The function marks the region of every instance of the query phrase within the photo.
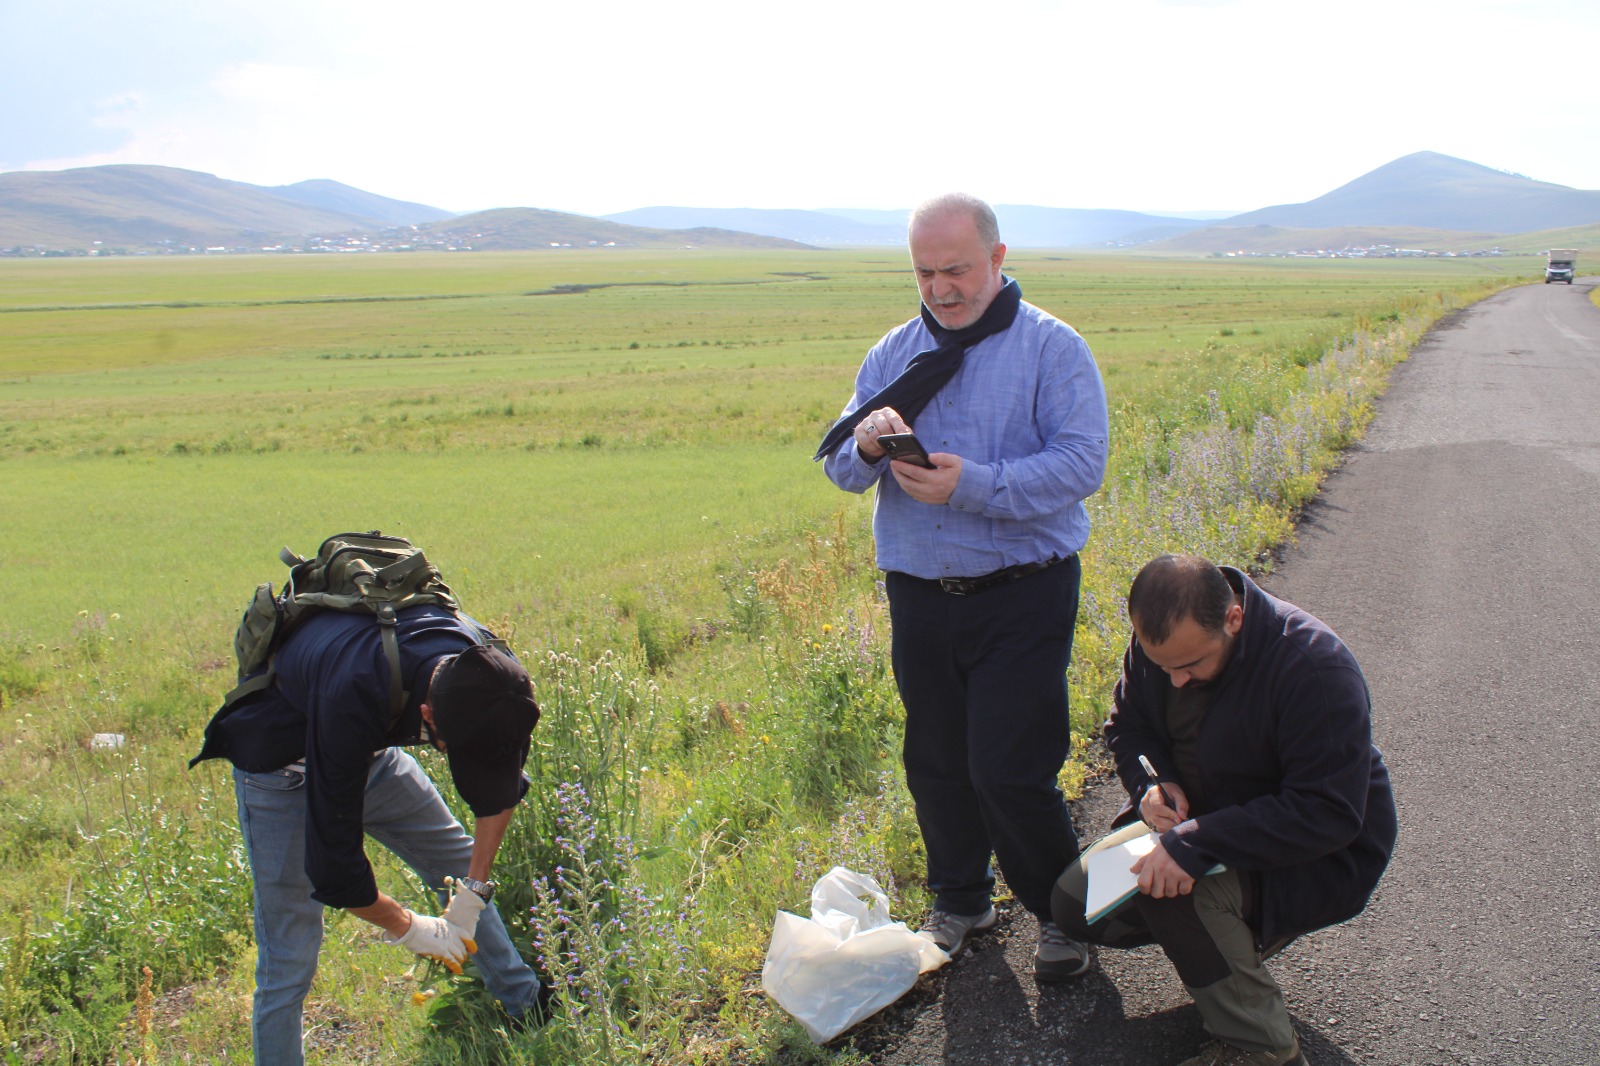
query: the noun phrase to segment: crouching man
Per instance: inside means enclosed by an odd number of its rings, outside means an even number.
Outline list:
[[[1371,739],[1370,698],[1362,673],[1350,652],[1331,629],[1307,612],[1267,594],[1241,572],[1194,556],[1161,556],[1144,567],[1133,582],[1127,603],[1133,630],[1105,735],[1129,799],[1112,825],[1121,830],[1095,844],[1058,879],[1051,902],[1055,920],[1069,936],[1120,949],[1159,942],[1197,1005],[1212,1044],[1181,1066],[1304,1064],[1283,996],[1263,962],[1298,935],[1349,919],[1363,910],[1388,862],[1396,839],[1397,816],[1386,765]],[[1149,831],[1159,833],[1158,846],[1133,864],[1140,891],[1092,925],[1085,923],[1085,860],[1091,853]],[[1160,783],[1140,765],[1145,756]]]
[[[212,721],[196,760],[225,756],[233,763],[239,822],[254,882],[254,925],[258,954],[252,1028],[255,1062],[277,1066],[302,1064],[302,1008],[318,964],[325,906],[344,909],[386,931],[386,941],[442,963],[457,974],[470,954],[488,989],[514,1020],[539,1010],[540,983],[518,954],[493,904],[492,862],[528,782],[522,772],[539,712],[527,672],[511,655],[485,644],[471,622],[439,606],[416,606],[397,613],[399,666],[411,696],[397,717],[390,707],[390,669],[374,615],[324,611],[296,627],[276,655],[274,683]],[[445,903],[449,883],[457,889],[440,916],[417,914],[378,888],[363,846],[368,835],[403,859]],[[467,834],[405,746],[427,742],[446,753],[454,785],[474,814],[474,835]]]

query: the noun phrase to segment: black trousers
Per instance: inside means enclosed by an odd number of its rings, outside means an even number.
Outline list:
[[[1051,893],[1058,874],[1078,855],[1079,843],[1057,779],[1071,745],[1066,677],[1077,614],[1081,569],[1076,555],[1062,563],[1019,580],[964,596],[949,594],[938,583],[892,572],[887,575],[894,674],[907,715],[903,759],[928,857],[928,883],[939,909],[962,915],[981,914],[989,907],[994,883],[991,856],[997,859],[1012,893],[1041,920],[1050,919]]]

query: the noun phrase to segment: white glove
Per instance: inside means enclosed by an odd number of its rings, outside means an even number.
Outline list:
[[[403,936],[397,938],[385,937],[388,942],[402,946],[421,956],[442,963],[452,974],[462,974],[462,964],[468,955],[477,953],[477,945],[471,938],[462,934],[461,930],[442,917],[425,916],[410,911],[411,925]]]
[[[475,892],[450,879],[452,894],[448,905],[442,913],[442,918],[455,927],[464,940],[474,937],[477,923],[481,914],[487,905],[485,900]]]

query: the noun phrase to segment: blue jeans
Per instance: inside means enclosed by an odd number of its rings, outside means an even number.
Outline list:
[[[313,889],[305,870],[305,776],[295,769],[251,773],[233,770],[240,825],[254,882],[254,926],[258,954],[252,1028],[255,1061],[262,1066],[299,1066],[302,1062],[302,1006],[315,974],[323,931],[323,905],[310,897]],[[376,758],[369,771],[364,803],[365,832],[395,853],[445,900],[444,876],[466,876],[473,840],[451,814],[435,788],[411,756],[391,747]],[[475,937],[479,950],[472,958],[488,990],[514,1018],[534,1004],[540,984],[518,953],[493,905],[482,911]]]

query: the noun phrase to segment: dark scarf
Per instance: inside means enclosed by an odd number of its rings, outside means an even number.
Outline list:
[[[856,408],[840,417],[824,437],[814,457],[814,462],[830,455],[854,430],[864,411],[868,412],[885,407],[893,408],[906,423],[912,424],[917,416],[960,368],[967,351],[985,338],[1008,329],[1013,323],[1021,301],[1020,287],[1014,279],[1006,278],[1003,285],[977,322],[963,328],[951,331],[940,324],[925,304],[921,308],[921,320],[938,343],[938,347],[917,354],[897,378]]]

